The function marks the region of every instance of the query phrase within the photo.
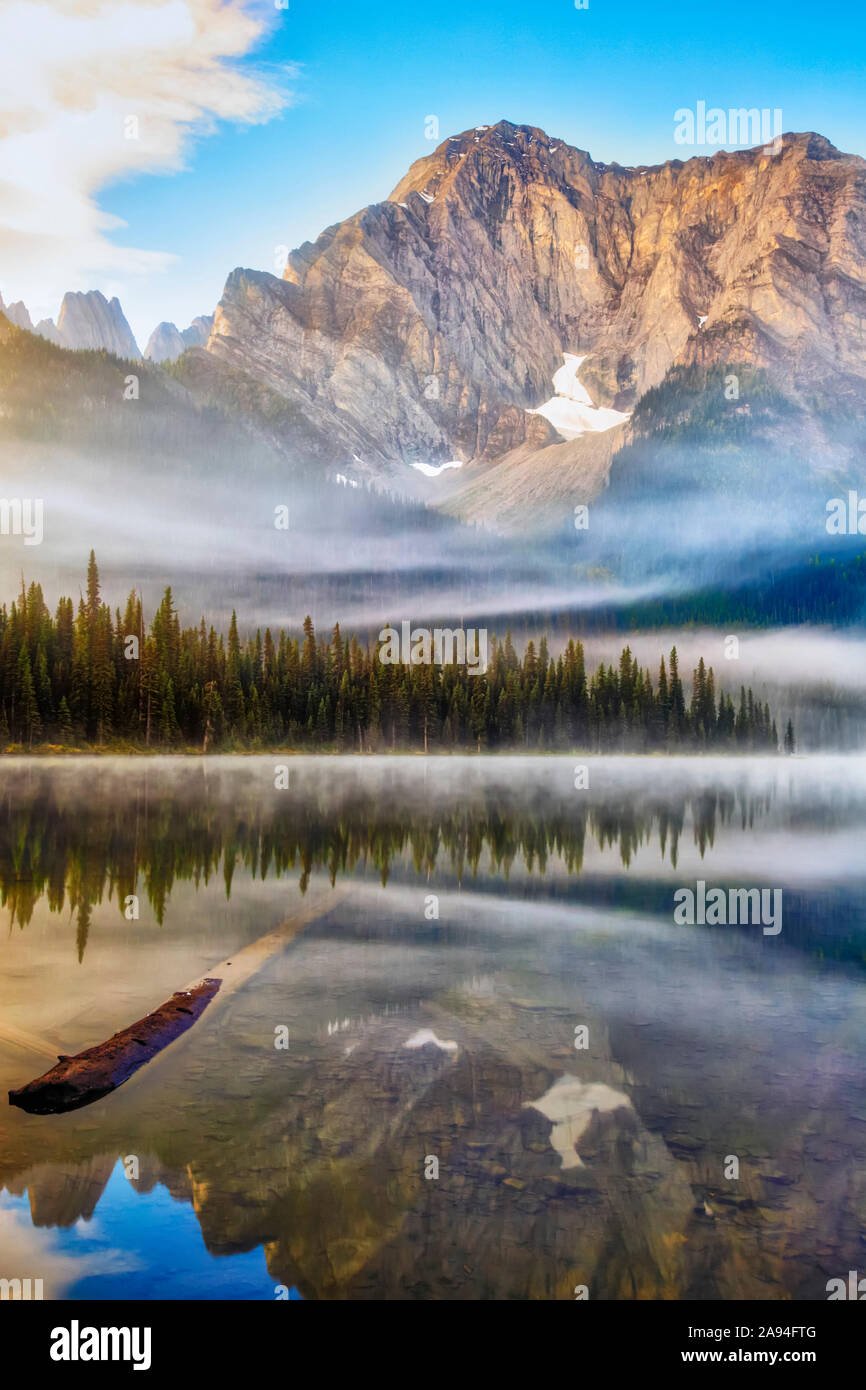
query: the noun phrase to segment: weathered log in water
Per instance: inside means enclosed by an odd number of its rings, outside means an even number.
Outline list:
[[[69,1057],[60,1055],[58,1065],[26,1086],[9,1092],[9,1103],[35,1114],[51,1114],[72,1110],[95,1102],[117,1088],[144,1064],[157,1056],[168,1044],[186,1032],[220,990],[222,1000],[249,981],[267,961],[280,952],[310,923],[318,920],[352,892],[352,885],[347,882],[314,894],[270,932],[235,953],[230,958],[211,968],[214,974],[175,993],[169,1001],[143,1019],[98,1046]],[[171,1065],[171,1055],[156,1066],[157,1079],[160,1066]],[[44,1050],[40,1042],[37,1051]]]
[[[222,982],[216,978],[207,978],[188,990],[175,993],[167,1002],[137,1022],[98,1045],[71,1056],[60,1056],[57,1064],[42,1076],[19,1089],[8,1092],[10,1103],[30,1113],[51,1114],[76,1109],[96,1101],[120,1086],[140,1068],[192,1025],[215,996]]]

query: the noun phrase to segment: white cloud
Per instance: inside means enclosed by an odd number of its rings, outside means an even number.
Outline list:
[[[0,1191],[0,1248],[3,1254],[2,1277],[41,1279],[43,1283],[42,1295],[45,1300],[63,1299],[74,1284],[84,1279],[98,1275],[127,1273],[141,1267],[141,1260],[131,1253],[112,1247],[83,1251],[70,1246],[70,1242],[55,1229],[35,1227],[26,1204]],[[75,1232],[92,1244],[94,1237],[93,1223],[89,1224],[84,1234],[76,1223]]]
[[[35,318],[55,313],[65,289],[96,288],[121,295],[124,278],[165,268],[171,253],[118,245],[108,236],[124,223],[100,210],[96,195],[108,182],[142,172],[163,172],[181,168],[191,136],[211,130],[218,121],[259,122],[271,118],[288,104],[284,70],[275,76],[238,63],[266,33],[265,7],[253,18],[240,0],[131,0],[121,4],[91,0],[44,0],[28,3],[11,1],[0,10],[0,287],[6,301],[22,297]],[[138,138],[127,138],[129,117],[137,119]]]

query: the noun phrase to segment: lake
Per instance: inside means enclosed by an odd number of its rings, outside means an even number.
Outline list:
[[[0,1115],[0,1277],[42,1278],[46,1298],[147,1299],[825,1299],[827,1281],[864,1266],[866,1226],[866,758],[272,757],[3,759],[0,765],[0,1079],[4,1093],[43,1073],[56,1053],[74,1053],[109,1038],[203,975],[217,973],[224,985],[201,1019],[115,1093],[70,1114],[33,1116],[4,1103]],[[760,923],[679,925],[673,895],[696,887],[781,890],[781,930],[770,935]]]

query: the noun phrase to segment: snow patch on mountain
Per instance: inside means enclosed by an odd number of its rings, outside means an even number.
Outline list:
[[[414,469],[420,472],[427,477],[438,477],[443,471],[453,468],[460,468],[464,465],[462,460],[452,460],[436,465],[426,463],[416,462],[411,465]]]
[[[628,420],[629,415],[607,407],[599,407],[594,404],[589,394],[578,378],[579,371],[587,356],[564,353],[563,364],[553,376],[553,384],[556,394],[541,406],[527,413],[545,417],[564,440],[572,440],[586,433],[606,431]]]

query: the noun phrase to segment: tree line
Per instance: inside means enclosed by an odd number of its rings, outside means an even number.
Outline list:
[[[464,665],[400,665],[381,662],[377,646],[345,637],[337,623],[327,639],[318,637],[308,616],[299,635],[267,628],[241,640],[235,612],[226,636],[201,620],[198,627],[182,628],[170,586],[147,627],[141,597],[133,589],[122,613],[103,602],[96,558],[91,551],[86,586],[76,608],[71,598],[62,597],[52,618],[38,583],[23,586],[18,601],[0,608],[0,746],[44,744],[238,750],[278,747],[369,752],[393,750],[572,750],[605,751],[778,750],[779,736],[769,706],[741,685],[738,698],[716,688],[713,670],[701,658],[686,691],[675,646],[654,677],[624,646],[617,666],[601,664],[591,675],[586,669],[582,643],[571,639],[559,657],[551,657],[546,639],[528,642],[520,658],[508,633],[502,642],[492,637],[487,672],[473,675]],[[784,738],[785,751],[794,751],[794,732],[789,719]]]

